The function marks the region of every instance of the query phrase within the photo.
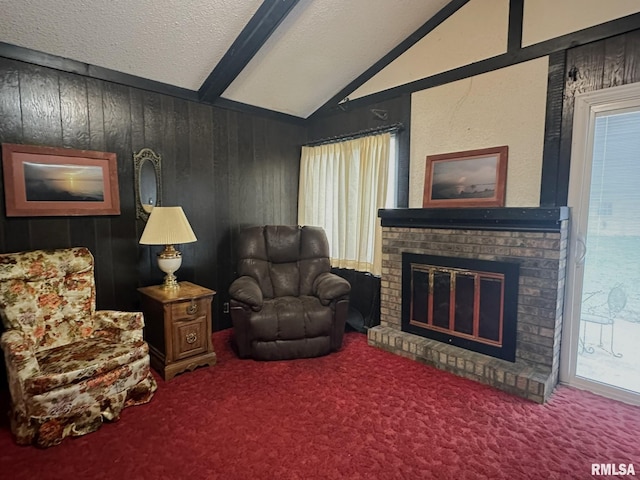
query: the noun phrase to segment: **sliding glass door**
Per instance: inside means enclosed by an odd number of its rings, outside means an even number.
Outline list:
[[[640,84],[633,84],[576,96],[569,194],[569,205],[572,210],[562,355],[561,381],[631,403],[640,403]]]

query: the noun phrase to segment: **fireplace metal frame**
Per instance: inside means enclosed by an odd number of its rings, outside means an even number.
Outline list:
[[[402,330],[411,333],[512,362],[515,362],[517,325],[519,263],[492,261],[468,258],[435,256],[403,252],[402,257]],[[429,325],[412,320],[412,265],[432,266],[447,272],[454,272],[461,275],[477,272],[489,278],[503,277],[502,288],[503,301],[501,307],[501,342],[497,342],[486,339],[478,338],[459,332],[453,332],[433,325]],[[433,292],[429,292],[429,302],[431,302]]]

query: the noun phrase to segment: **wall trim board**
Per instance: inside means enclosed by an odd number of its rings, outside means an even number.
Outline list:
[[[635,30],[640,27],[640,12],[631,15],[542,42],[535,44],[463,66],[359,98],[347,102],[351,106],[356,107],[383,101],[405,94],[420,91],[507,67],[565,50]],[[327,103],[312,114],[310,118],[324,115],[337,109],[339,105]]]
[[[560,147],[562,120],[562,112],[564,100],[566,57],[566,51],[562,50],[549,55],[549,67],[546,108],[544,142],[543,151],[540,202],[540,207],[553,207],[559,204],[559,193],[563,188],[566,192],[569,186],[561,187],[558,173],[560,164],[563,160],[560,154]]]
[[[306,119],[296,116],[256,106],[251,105],[221,97],[219,97],[212,102],[213,103],[199,102],[234,111],[241,113],[253,114],[274,120],[278,120],[284,122],[296,125],[302,126],[306,125]]]

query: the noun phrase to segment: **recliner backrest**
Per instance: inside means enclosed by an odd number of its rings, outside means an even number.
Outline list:
[[[258,283],[265,298],[288,296],[311,295],[313,291],[313,282],[320,273],[330,272],[329,247],[324,231],[321,227],[305,226],[270,226],[251,227],[242,231],[240,236],[238,250],[239,261],[238,272],[240,276],[252,276]]]
[[[0,316],[6,330],[17,329],[31,337],[38,351],[70,343],[90,336],[93,332],[93,322],[92,318],[95,308],[94,259],[89,250],[83,247],[76,247],[67,249],[53,250],[40,250],[0,255]]]

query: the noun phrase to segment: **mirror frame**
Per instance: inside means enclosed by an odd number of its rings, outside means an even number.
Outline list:
[[[138,153],[134,153],[134,176],[136,203],[136,218],[146,221],[150,214],[144,210],[141,198],[140,182],[141,178],[141,172],[144,162],[149,161],[153,167],[155,175],[157,197],[155,206],[161,206],[162,202],[162,188],[161,165],[161,157],[155,153],[151,148],[143,148]]]

